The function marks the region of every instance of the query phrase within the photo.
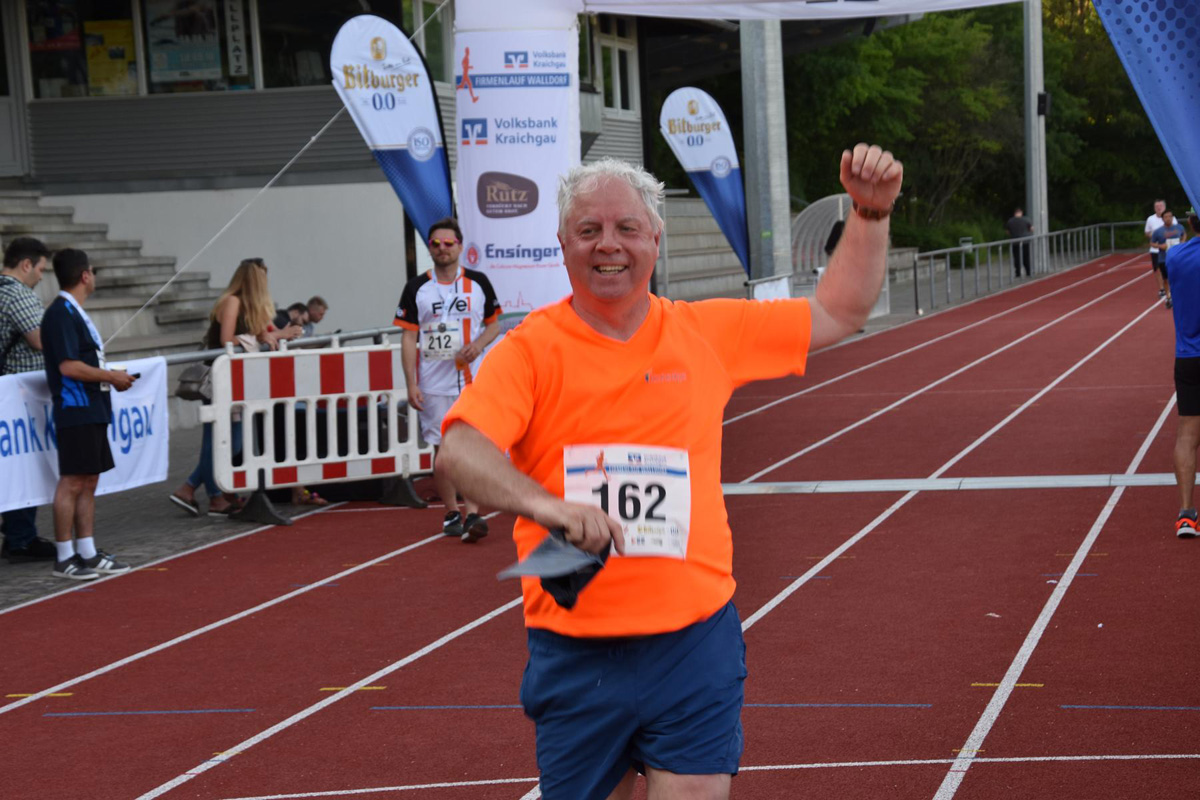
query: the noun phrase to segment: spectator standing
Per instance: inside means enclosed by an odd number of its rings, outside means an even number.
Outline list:
[[[447,218],[433,224],[428,233],[428,245],[435,267],[406,283],[393,323],[402,329],[402,359],[410,406],[418,412],[423,440],[436,448],[440,447],[442,419],[478,371],[484,349],[499,335],[499,304],[489,279],[483,273],[461,267],[462,235],[456,219]],[[445,473],[435,473],[435,483],[447,509],[442,532],[470,544],[487,535],[488,527],[473,500],[465,499],[466,518],[460,513],[456,489]]]
[[[1166,209],[1165,200],[1159,199],[1154,202],[1154,213],[1147,217],[1144,228],[1145,238],[1149,248],[1150,266],[1159,287],[1159,297],[1164,298],[1166,294],[1167,283],[1166,278],[1159,268],[1160,253],[1151,241],[1152,234],[1163,225],[1163,215]]]
[[[1197,535],[1197,513],[1193,497],[1196,475],[1197,449],[1200,445],[1200,237],[1193,236],[1190,241],[1169,249],[1161,257],[1172,294],[1181,298],[1181,302],[1174,306],[1173,313],[1176,341],[1174,374],[1177,402],[1178,422],[1174,455],[1175,472],[1181,507],[1176,524],[1176,535],[1181,538],[1191,538]],[[1200,234],[1200,217],[1193,207],[1188,213],[1189,223],[1194,233]]]
[[[1004,225],[1010,239],[1023,239],[1032,236],[1034,229],[1032,223],[1024,215],[1023,209],[1017,207],[1014,211],[1012,216]],[[1020,278],[1023,264],[1026,277],[1031,276],[1031,250],[1029,242],[1019,242],[1011,245],[1015,273],[1014,278]]]
[[[314,335],[315,326],[322,321],[329,307],[327,302],[320,296],[314,296],[308,300],[306,305],[307,313],[307,320],[303,325],[303,337],[310,337]]]
[[[50,256],[48,248],[39,240],[27,236],[13,239],[4,251],[3,268],[0,274],[0,361],[3,365],[2,375],[43,371],[41,328],[44,311],[42,304],[33,289],[40,281]],[[57,552],[51,541],[37,536],[36,523],[37,507],[31,507],[3,512],[3,556],[12,562],[56,559]]]
[[[47,381],[52,395],[60,475],[54,498],[54,521],[57,555],[53,575],[76,580],[92,580],[102,575],[127,572],[131,567],[95,546],[94,538],[94,494],[100,475],[114,466],[106,432],[112,416],[109,388],[125,392],[137,379],[123,371],[107,370],[104,358],[103,341],[83,306],[96,289],[96,278],[85,251],[65,249],[55,254],[53,261],[55,275],[62,290],[44,314],[41,332]]]
[[[268,290],[267,267],[261,258],[244,259],[239,265],[225,290],[210,313],[210,323],[204,339],[205,349],[217,349],[231,343],[241,344],[240,337],[248,337],[276,349],[280,340],[296,339],[302,331],[298,325],[289,325],[279,330],[272,322],[276,312]],[[193,516],[201,515],[195,495],[196,489],[203,485],[209,498],[208,516],[226,516],[239,509],[236,496],[222,493],[215,481],[213,469],[212,440],[212,424],[204,424],[200,457],[192,474],[168,498]],[[241,449],[242,429],[240,421],[232,425],[232,446],[235,453]]]
[[[1167,253],[1169,249],[1179,244],[1187,238],[1185,229],[1175,221],[1173,213],[1168,210],[1164,210],[1162,216],[1163,224],[1155,230],[1151,236],[1151,244],[1158,252],[1158,272],[1166,286],[1165,307],[1170,310],[1173,304],[1171,288],[1168,280]]]

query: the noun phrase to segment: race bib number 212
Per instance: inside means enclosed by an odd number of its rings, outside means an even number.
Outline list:
[[[567,501],[597,506],[622,524],[626,547],[626,556],[686,557],[690,518],[690,482],[688,453],[680,449],[628,444],[574,445],[564,448],[564,496]]]

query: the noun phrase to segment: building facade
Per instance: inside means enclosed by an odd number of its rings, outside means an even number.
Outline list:
[[[270,266],[271,291],[279,306],[320,293],[332,306],[319,330],[360,329],[388,323],[406,275],[402,208],[348,116],[329,123],[342,107],[331,85],[328,51],[344,20],[370,12],[412,32],[429,65],[441,104],[452,171],[454,167],[453,4],[417,0],[7,0],[0,6],[4,53],[0,63],[0,180],[10,187],[38,190],[44,204],[73,207],[75,222],[108,224],[108,238],[141,241],[143,252],[172,258],[182,267],[252,200],[253,204],[189,269],[210,273],[212,287],[223,286],[242,257],[263,257]],[[609,155],[641,162],[643,149],[637,21],[629,17],[581,17],[581,105],[585,161]],[[274,187],[258,196],[263,186],[308,145]]]

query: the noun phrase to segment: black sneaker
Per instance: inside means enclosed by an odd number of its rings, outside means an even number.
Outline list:
[[[1173,308],[1173,302],[1171,297],[1165,297],[1165,308],[1169,310]]]
[[[1194,510],[1185,510],[1180,512],[1176,525],[1176,534],[1178,538],[1194,538],[1197,534],[1197,512]]]
[[[98,573],[105,574],[121,574],[130,570],[131,566],[125,563],[117,561],[112,555],[102,550],[97,550],[96,556],[82,559],[84,566]]]
[[[1160,289],[1158,293],[1158,296],[1160,299],[1165,297],[1166,293],[1164,289]]]
[[[12,563],[57,560],[57,551],[53,543],[41,537],[35,537],[29,544],[22,548],[9,548],[6,542],[3,546],[3,557]]]
[[[469,513],[463,524],[465,530],[461,537],[461,541],[465,543],[474,543],[487,536],[489,531],[487,522],[482,516],[476,513]]]
[[[446,514],[444,518],[442,531],[445,536],[460,537],[464,534],[464,530],[461,512],[454,511]]]
[[[56,561],[52,573],[55,576],[75,580],[86,581],[98,579],[101,574],[86,566],[82,557],[75,554],[63,561]]]

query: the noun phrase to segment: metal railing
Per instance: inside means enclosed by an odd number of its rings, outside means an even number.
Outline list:
[[[1141,226],[1142,221],[1100,223],[1014,239],[1007,239],[976,244],[968,240],[956,247],[918,253],[914,257],[912,272],[914,308],[918,314],[973,297],[978,297],[1009,287],[1019,280],[1017,269],[1024,263],[1030,277],[1049,274],[1080,265],[1105,253],[1116,252],[1116,229]]]
[[[290,342],[281,342],[280,349],[287,350],[302,348],[313,348],[323,346],[339,347],[342,342],[370,338],[377,344],[383,343],[388,335],[399,335],[402,331],[399,327],[390,326],[347,332],[339,332],[294,340]],[[226,348],[170,354],[164,357],[168,366],[212,360],[228,352]],[[243,347],[232,345],[233,352],[244,352]],[[265,344],[260,350],[265,349]]]

